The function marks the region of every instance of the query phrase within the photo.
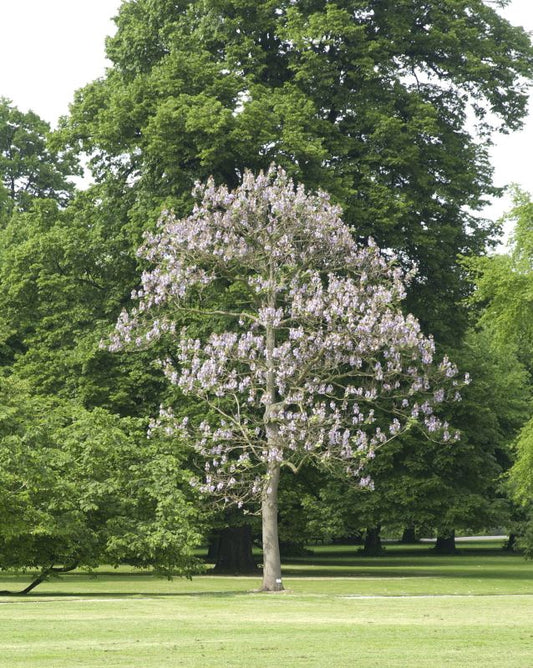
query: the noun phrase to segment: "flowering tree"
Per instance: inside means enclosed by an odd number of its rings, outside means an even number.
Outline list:
[[[272,167],[267,174],[244,174],[242,185],[232,192],[209,181],[195,189],[199,202],[189,217],[178,220],[168,211],[162,215],[156,234],[148,234],[138,254],[154,266],[142,276],[142,288],[134,294],[138,306],[120,316],[110,348],[146,347],[167,334],[176,345],[172,358],[161,360],[166,376],[186,394],[197,396],[211,409],[203,421],[176,420],[169,408],[163,408],[157,424],[191,438],[195,448],[205,457],[205,478],[201,483],[203,490],[241,504],[260,499],[262,516],[265,590],[282,590],[277,524],[278,484],[283,467],[297,472],[304,462],[314,460],[329,466],[341,466],[363,486],[372,486],[363,468],[376,451],[418,421],[445,440],[456,438],[434,414],[434,405],[457,396],[456,368],[446,359],[435,365],[433,341],[422,334],[416,318],[403,315],[398,305],[405,293],[403,271],[370,241],[366,247],[358,246],[325,193],[311,195],[293,184],[281,169]],[[196,339],[186,327],[179,331],[175,321],[184,314],[209,316],[212,326],[209,336]]]

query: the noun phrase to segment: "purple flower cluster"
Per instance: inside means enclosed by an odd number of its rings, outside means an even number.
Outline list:
[[[148,346],[165,334],[173,335],[177,353],[162,364],[169,381],[206,402],[219,421],[174,425],[177,434],[186,435],[207,460],[203,489],[240,502],[265,490],[272,465],[299,467],[304,460],[341,460],[362,486],[371,487],[371,482],[364,474],[364,463],[389,441],[398,437],[418,419],[430,434],[450,440],[449,427],[434,414],[435,406],[457,397],[456,367],[445,358],[435,365],[433,340],[424,336],[415,317],[403,315],[399,305],[405,294],[406,277],[391,257],[385,257],[371,240],[364,246],[358,246],[326,194],[309,195],[281,170],[273,167],[264,175],[245,174],[242,185],[232,193],[210,181],[195,188],[200,200],[190,217],[178,220],[170,211],[163,214],[156,234],[148,234],[138,254],[154,266],[142,276],[142,288],[135,293],[136,308],[120,316],[110,348],[116,350],[128,345]],[[228,329],[201,340],[191,337],[186,328],[178,334],[170,314],[189,312],[228,318]],[[240,285],[239,298],[234,307],[208,307],[193,297],[222,276],[227,283]],[[171,432],[172,414],[164,409],[161,423]]]

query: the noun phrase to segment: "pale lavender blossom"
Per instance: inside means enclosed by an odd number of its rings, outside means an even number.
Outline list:
[[[160,363],[169,382],[211,407],[210,421],[178,420],[165,407],[151,426],[188,440],[206,460],[203,490],[240,503],[273,490],[272,479],[282,466],[296,471],[305,461],[343,461],[346,469],[363,487],[372,488],[372,482],[365,472],[365,463],[392,439],[402,435],[417,419],[431,436],[454,441],[449,428],[434,413],[435,405],[458,398],[455,366],[446,358],[436,364],[434,341],[424,335],[415,317],[403,314],[400,307],[409,278],[390,254],[385,258],[371,238],[366,245],[358,245],[326,193],[308,194],[277,167],[264,174],[245,173],[242,185],[233,192],[210,181],[195,186],[196,205],[191,215],[178,220],[171,211],[163,212],[156,232],[147,234],[138,255],[152,267],[142,274],[142,286],[131,295],[137,306],[119,317],[109,348],[148,347],[163,336],[175,343],[172,357]],[[190,315],[216,320],[217,325],[208,337],[195,338],[187,326],[179,331],[175,321]]]

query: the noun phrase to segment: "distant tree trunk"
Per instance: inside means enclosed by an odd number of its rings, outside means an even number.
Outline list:
[[[416,529],[414,525],[410,525],[404,529],[401,540],[401,543],[406,544],[414,544],[418,542],[416,534]]]
[[[218,554],[220,542],[220,529],[210,534],[208,538],[207,561],[210,563],[216,563],[218,559]]]
[[[310,551],[306,549],[304,542],[288,541],[280,541],[280,553],[282,557],[300,557],[310,553]]]
[[[362,552],[368,555],[378,555],[382,554],[383,550],[380,535],[381,527],[380,525],[372,527],[367,528],[365,537],[364,546]]]
[[[441,554],[453,554],[456,552],[455,535],[455,530],[444,531],[436,537],[437,538],[434,550]]]
[[[220,573],[231,573],[235,574],[254,573],[258,570],[257,564],[252,553],[252,533],[250,525],[243,525],[234,527],[227,527],[218,531],[211,539],[209,549],[210,557],[215,563],[214,571]]]
[[[511,552],[515,551],[516,547],[516,542],[517,538],[516,534],[512,533],[510,533],[507,540],[505,542],[503,548],[504,551],[508,551]]]

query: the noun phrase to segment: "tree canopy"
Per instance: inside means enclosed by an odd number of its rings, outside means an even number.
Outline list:
[[[505,342],[513,345],[527,367],[533,372],[532,357],[533,343],[533,204],[529,194],[515,188],[512,209],[503,219],[513,227],[508,251],[484,258],[474,258],[466,264],[477,287],[471,301],[480,307],[481,322],[491,328],[497,343]]]
[[[110,348],[117,351],[128,345],[143,349],[164,336],[176,341],[168,357],[160,361],[170,381],[207,404],[212,419],[175,421],[171,409],[163,409],[160,423],[169,433],[188,434],[207,462],[203,490],[240,503],[260,500],[263,521],[264,589],[281,589],[277,520],[278,484],[282,467],[297,471],[307,460],[338,468],[339,464],[364,487],[372,483],[364,472],[365,462],[374,458],[378,450],[419,421],[431,435],[441,432],[444,441],[458,438],[434,411],[445,400],[458,400],[457,369],[446,359],[434,361],[434,342],[423,335],[414,316],[403,316],[398,304],[405,295],[403,271],[380,253],[370,239],[368,246],[358,246],[326,194],[310,195],[292,183],[283,170],[271,167],[267,174],[245,172],[242,185],[231,192],[224,185],[217,189],[212,179],[196,190],[200,200],[190,217],[178,219],[170,213],[162,216],[157,233],[148,235],[139,253],[153,266],[143,274],[136,307],[121,314]],[[185,328],[178,332],[173,316],[184,312],[215,318],[204,341]]]
[[[170,452],[164,443],[146,439],[146,423],[140,420],[120,418],[100,409],[88,411],[75,402],[61,401],[31,394],[27,383],[0,375],[0,469],[2,480],[0,503],[3,518],[0,524],[0,568],[28,568],[42,570],[41,577],[58,568],[95,567],[102,563],[113,565],[128,563],[141,567],[153,567],[168,575],[192,573],[195,568],[193,549],[199,539],[200,507],[192,502],[192,490],[183,480],[188,476],[177,451]]]
[[[24,113],[19,110],[6,98],[0,98],[0,213],[4,217],[14,209],[26,211],[35,198],[51,198],[64,205],[74,191],[74,185],[67,178],[79,173],[78,163],[72,152],[56,147],[49,141],[50,129],[49,124],[32,111]]]
[[[529,418],[531,414],[531,380],[533,372],[533,203],[529,194],[515,188],[513,206],[506,219],[514,224],[509,251],[492,257],[472,259],[467,264],[472,273],[477,289],[472,298],[480,310],[480,322],[492,332],[494,346],[501,348],[510,346],[529,373],[528,382],[523,385],[524,398],[529,400]],[[526,544],[529,554],[533,554],[533,508],[532,504],[533,478],[533,420],[529,419],[524,425],[516,440],[516,460],[510,472],[510,485],[516,499],[527,508],[530,516],[526,539]]]
[[[99,349],[99,342],[112,325],[136,283],[136,265],[121,209],[110,202],[104,187],[94,187],[80,194],[63,210],[50,200],[37,200],[28,212],[15,212],[0,235],[0,363],[11,368],[20,376],[26,378],[37,392],[65,398],[74,397],[87,407],[101,406],[124,415],[146,415],[159,405],[158,393],[163,375],[150,368],[142,358],[112,356]]]
[[[172,566],[166,550],[176,550],[175,566],[186,572],[199,518],[190,505],[189,470],[209,462],[207,487],[241,501],[254,489],[256,500],[283,468],[300,470],[300,486],[280,483],[282,539],[307,531],[329,513],[328,536],[345,526],[375,528],[385,516],[395,522],[434,522],[461,527],[496,521],[500,499],[494,480],[510,465],[508,443],[526,417],[532,368],[531,283],[531,202],[519,193],[512,214],[517,223],[512,251],[462,264],[456,258],[483,255],[499,228],[480,217],[480,207],[493,189],[488,154],[492,133],[518,129],[526,112],[527,86],[533,75],[533,52],[528,36],[496,13],[506,2],[474,0],[335,0],[126,0],[119,9],[116,34],[106,42],[111,65],[104,77],[77,91],[71,112],[54,134],[41,118],[0,98],[0,467],[4,524],[0,526],[0,566],[60,568],[106,560]],[[459,405],[446,409],[440,391],[413,376],[416,365],[431,376],[434,351],[428,332],[475,378]],[[160,404],[175,408],[160,425],[173,431],[186,415],[207,441],[199,450],[185,451],[186,429],[169,445],[157,428],[145,439],[146,416],[156,414]],[[511,479],[515,497],[526,505],[531,489],[531,424],[519,436]],[[309,190],[329,192],[313,198],[287,187],[287,176],[262,176],[281,198],[278,204],[252,196],[252,171],[266,170],[273,161]],[[98,348],[124,307],[132,317],[132,289],[141,327],[124,318],[120,346],[131,331],[135,354]],[[418,417],[433,436],[446,418],[464,432],[460,443],[435,444],[410,425]],[[86,153],[97,183],[75,194],[67,176],[77,172],[75,153]],[[257,269],[266,267],[275,242],[286,255],[278,286]],[[344,473],[349,463],[367,485],[347,493],[329,474]],[[224,434],[252,454],[242,459],[233,450],[223,462],[215,448],[230,446]],[[235,430],[219,422],[237,407],[249,422]],[[211,178],[193,214],[192,184]],[[296,376],[317,370],[299,400]],[[280,462],[268,437],[275,432],[285,435]],[[367,347],[344,338],[347,322]],[[275,375],[275,396],[263,390],[270,371]],[[274,334],[274,347],[267,361],[266,330]],[[472,332],[467,330],[468,315],[482,313]],[[321,378],[338,363],[339,379]],[[355,508],[329,509],[350,498]],[[246,229],[235,227],[237,214],[251,225]],[[418,390],[428,393],[428,403],[413,398]],[[187,249],[171,235],[177,230],[188,243]],[[475,306],[463,300],[473,289]],[[404,369],[405,353],[416,357]]]
[[[532,75],[533,51],[527,34],[498,15],[496,9],[479,0],[376,2],[372,0],[304,1],[204,0],[200,1],[138,0],[123,3],[117,19],[118,33],[107,41],[107,54],[113,64],[105,77],[79,90],[63,132],[65,140],[89,154],[97,179],[117,178],[137,191],[137,205],[131,217],[151,215],[163,200],[185,215],[191,203],[189,195],[194,181],[212,175],[216,182],[235,187],[246,168],[257,171],[275,161],[306,186],[325,189],[343,207],[345,220],[361,240],[372,235],[380,247],[395,249],[406,266],[418,263],[419,273],[408,294],[408,306],[437,337],[454,341],[466,322],[459,303],[468,287],[456,262],[457,253],[480,254],[495,230],[475,213],[493,192],[488,155],[491,129],[506,131],[519,127],[526,112],[527,84]],[[478,132],[471,130],[474,117]]]

